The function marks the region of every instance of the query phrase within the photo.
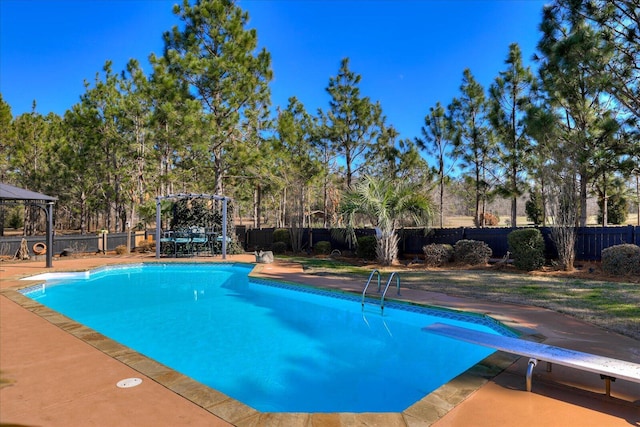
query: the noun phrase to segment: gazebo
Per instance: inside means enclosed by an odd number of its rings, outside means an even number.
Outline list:
[[[191,199],[198,198],[214,200],[222,202],[222,259],[226,259],[227,249],[227,211],[229,198],[224,196],[205,194],[182,193],[180,194],[173,194],[165,196],[160,196],[156,197],[156,231],[155,235],[156,247],[156,258],[160,258],[160,244],[162,231],[161,228],[161,204],[162,200],[168,200]]]
[[[57,198],[17,187],[4,183],[0,183],[0,205],[21,204],[36,206],[41,208],[45,211],[46,217],[46,267],[51,269],[53,256],[53,206]]]

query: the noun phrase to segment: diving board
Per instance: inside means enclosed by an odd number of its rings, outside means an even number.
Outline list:
[[[527,391],[531,391],[531,377],[533,369],[539,360],[557,364],[598,374],[606,381],[606,394],[610,396],[610,381],[618,378],[633,382],[640,383],[640,364],[558,347],[474,330],[440,323],[436,323],[423,328],[423,331],[471,343],[530,358],[527,372],[526,383]]]

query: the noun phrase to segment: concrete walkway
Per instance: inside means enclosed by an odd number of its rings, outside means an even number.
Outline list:
[[[149,256],[98,256],[94,257],[55,260],[53,269],[44,269],[44,262],[0,262],[0,368],[2,383],[0,390],[0,425],[48,426],[169,426],[276,425],[324,426],[353,425],[412,426],[424,425],[449,426],[640,426],[640,385],[620,380],[612,384],[611,398],[604,395],[604,382],[596,375],[557,366],[548,374],[541,363],[535,371],[532,394],[525,391],[526,360],[497,353],[489,364],[507,368],[496,376],[489,375],[491,370],[474,369],[434,392],[401,414],[270,414],[260,413],[206,387],[197,384],[123,347],[99,337],[93,332],[22,297],[14,289],[31,284],[18,279],[44,272],[84,270],[105,264],[153,261]],[[549,344],[640,363],[640,342],[544,309],[492,303],[403,288],[402,299],[487,314],[527,334],[536,334]],[[361,293],[363,282],[336,276],[309,276],[298,265],[279,263],[257,266],[253,274],[257,276]],[[143,378],[143,383],[138,387],[123,389],[114,386],[119,380],[133,377]],[[251,255],[229,256],[230,261],[251,262],[256,259]],[[205,262],[219,259],[201,258]]]

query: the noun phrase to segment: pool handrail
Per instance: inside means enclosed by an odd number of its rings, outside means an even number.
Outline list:
[[[381,313],[383,313],[384,307],[384,302],[385,296],[391,283],[393,278],[396,277],[397,287],[397,295],[401,297],[400,288],[400,277],[398,273],[396,272],[392,272],[387,282],[386,286],[382,295],[380,304],[381,308]]]
[[[384,312],[384,302],[386,294],[392,281],[394,277],[396,278],[397,294],[399,296],[401,295],[400,290],[400,275],[396,272],[392,272],[387,282],[381,297],[380,302],[381,314],[385,313]],[[366,292],[372,280],[374,275],[377,274],[377,292],[380,293],[381,291],[381,274],[378,269],[374,269],[371,273],[366,284],[362,293],[361,305],[363,309],[365,304]]]
[[[381,284],[381,273],[376,269],[374,269],[371,273],[366,284],[362,293],[362,299],[361,304],[364,309],[366,291],[375,273],[377,276],[378,292],[380,292]]]

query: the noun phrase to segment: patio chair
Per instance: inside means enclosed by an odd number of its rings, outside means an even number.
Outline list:
[[[174,232],[175,252],[175,256],[182,255],[191,255],[192,244],[191,243],[191,234],[189,230],[178,230]]]
[[[202,252],[208,250],[208,240],[207,235],[204,227],[192,227],[190,231],[191,236],[192,252],[197,256]]]
[[[172,256],[176,254],[175,241],[173,231],[164,231],[160,240],[161,249],[160,250],[162,254],[167,255],[171,254]]]
[[[212,256],[219,254],[221,254],[221,242],[217,239],[218,235],[217,233],[213,233],[209,235],[209,249],[211,253]]]
[[[211,256],[214,256],[221,253],[221,246],[222,248],[221,242],[218,237],[220,236],[220,230],[216,228],[207,228],[206,233],[208,241],[207,243]]]

